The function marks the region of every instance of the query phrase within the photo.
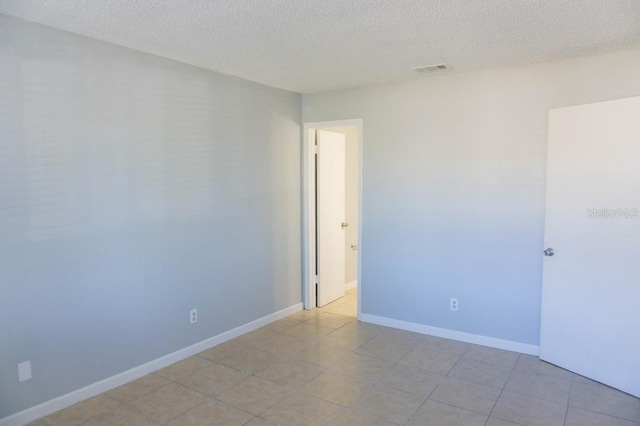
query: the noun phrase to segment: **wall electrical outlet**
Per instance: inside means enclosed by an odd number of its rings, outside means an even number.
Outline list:
[[[450,301],[450,310],[454,311],[458,311],[458,299],[456,298],[451,298]]]
[[[198,319],[198,316],[197,309],[194,309],[190,311],[190,324],[192,324],[197,323]]]
[[[18,366],[18,376],[19,382],[22,382],[28,380],[32,378],[31,366],[30,361],[24,361],[26,362],[19,363]]]

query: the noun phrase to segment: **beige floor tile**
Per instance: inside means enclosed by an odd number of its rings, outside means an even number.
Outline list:
[[[315,340],[323,336],[327,335],[336,330],[333,328],[327,327],[314,323],[310,321],[306,321],[287,330],[284,333],[308,344],[310,340]]]
[[[447,377],[438,386],[431,395],[429,399],[485,414],[489,415],[500,395],[500,389]]]
[[[352,317],[329,313],[323,313],[307,321],[309,322],[318,324],[322,326],[336,329],[356,320]]]
[[[317,340],[317,341],[309,343],[308,348],[315,347],[321,347],[340,352],[352,352],[370,339],[350,334],[338,334],[332,333]]]
[[[318,315],[320,315],[324,313],[329,313],[330,311],[331,310],[336,308],[339,306],[343,305],[345,303],[339,303],[341,304],[337,304],[325,305],[327,306],[317,308]]]
[[[464,355],[465,358],[473,359],[478,361],[482,361],[487,363],[494,364],[506,367],[513,368],[517,361],[520,354],[519,353],[476,345],[471,345],[471,347]]]
[[[348,349],[352,351],[359,347],[374,337],[366,334],[366,333],[355,332],[351,329],[346,328],[351,324],[347,324],[347,325],[327,335],[320,338],[315,342],[310,343],[313,344],[321,344],[331,346],[333,346],[338,349]]]
[[[640,426],[640,422],[609,416],[604,414],[598,413],[575,407],[569,407],[565,424],[565,426]]]
[[[91,419],[105,414],[121,404],[104,393],[95,397],[91,398],[45,417],[43,420],[48,424],[52,426],[64,425],[65,426],[79,425],[84,423]]]
[[[542,375],[521,370],[513,370],[510,377],[505,386],[505,390],[566,405],[568,403],[571,386],[571,381],[555,378],[556,377]]]
[[[291,317],[287,317],[273,322],[265,326],[267,328],[274,331],[279,332],[283,332],[290,328],[303,322],[302,320],[290,318]]]
[[[562,404],[558,404],[548,401],[514,393],[507,391],[503,391],[490,416],[528,426],[561,426],[564,424],[567,407]]]
[[[472,345],[467,343],[438,337],[425,335],[423,336],[421,345],[427,349],[451,353],[461,356],[469,350],[470,350]]]
[[[532,355],[520,354],[517,362],[514,368],[519,370],[523,370],[539,374],[549,375],[558,378],[572,381],[573,373],[551,364],[547,363]]]
[[[262,419],[258,417],[254,417],[252,420],[245,424],[245,426],[273,426],[273,424]]]
[[[343,358],[330,369],[337,373],[355,377],[363,380],[374,381],[385,371],[393,365],[391,362],[358,354],[352,353]]]
[[[391,342],[402,344],[410,344],[415,345],[424,344],[426,335],[403,330],[395,329],[391,328],[387,328],[380,331],[376,336],[383,339],[387,340]]]
[[[156,373],[174,381],[176,381],[181,378],[191,375],[194,371],[212,365],[213,362],[198,356],[192,356],[162,369]]]
[[[331,371],[327,371],[314,379],[303,388],[309,394],[317,397],[340,405],[345,406],[360,392],[370,386],[370,384],[359,380],[353,377],[340,374]]]
[[[457,362],[461,355],[456,354],[454,353],[428,349],[423,346],[418,346],[410,351],[402,358],[398,362],[409,366],[433,372],[438,374],[445,375],[450,371]]]
[[[381,386],[373,385],[359,393],[349,405],[349,409],[362,412],[385,421],[398,424],[405,424],[409,419],[424,402],[424,398],[415,395]]]
[[[158,422],[166,422],[182,414],[200,404],[209,400],[207,397],[195,391],[176,383],[173,383],[131,401],[129,404],[133,407],[152,420]]]
[[[413,416],[407,425],[410,426],[484,426],[489,416],[434,401],[427,400]]]
[[[367,414],[347,409],[345,409],[330,421],[327,424],[327,426],[393,426],[395,425],[378,418],[369,416]]]
[[[321,313],[317,308],[313,309],[307,310],[302,310],[290,315],[285,318],[289,319],[303,321],[309,320],[310,319]]]
[[[275,364],[257,373],[256,376],[267,380],[290,389],[298,388],[307,383],[324,371],[320,368],[313,365],[297,361],[286,360]]]
[[[190,375],[178,379],[177,382],[198,392],[212,397],[247,378],[248,374],[224,365],[213,363],[209,365],[204,365],[195,369]]]
[[[345,291],[345,294],[348,295],[357,295],[357,288],[353,288]]]
[[[612,416],[640,422],[640,399],[601,384],[596,385],[577,383],[574,382],[572,386],[569,405]]]
[[[211,361],[217,361],[232,355],[242,350],[246,349],[246,345],[243,344],[234,340],[231,340],[199,353],[198,356],[207,359]]]
[[[112,409],[108,412],[100,416],[90,419],[85,424],[93,426],[153,426],[159,424],[151,420],[131,408],[124,405],[120,405]]]
[[[500,388],[504,386],[508,379],[512,370],[511,368],[472,359],[462,358],[449,373],[448,376],[484,385]]]
[[[400,364],[396,364],[383,373],[376,382],[376,384],[399,390],[425,398],[429,396],[444,379],[444,376]]]
[[[262,370],[279,361],[281,357],[271,352],[268,352],[257,348],[249,347],[246,349],[231,356],[218,361],[219,363],[238,370],[252,374]]]
[[[258,329],[240,336],[233,339],[237,344],[248,346],[254,346],[258,343],[266,339],[272,338],[278,335],[279,333],[267,327],[263,327]]]
[[[378,335],[361,346],[355,351],[358,353],[369,356],[395,362],[404,356],[416,346],[415,342],[400,340],[395,340],[382,335]]]
[[[511,422],[493,417],[489,417],[489,418],[485,426],[521,426],[517,423]]]
[[[274,424],[292,426],[304,426],[323,425],[341,411],[341,406],[304,393],[289,396],[276,404],[260,415],[260,417]]]
[[[346,300],[344,304],[346,306],[351,306],[355,308],[357,308],[357,299],[354,298],[353,300]]]
[[[252,376],[217,396],[217,399],[230,404],[238,408],[255,415],[259,414],[286,396],[290,392],[287,388],[258,377]]]
[[[254,347],[273,353],[279,356],[285,356],[301,349],[305,346],[305,340],[286,334],[279,334],[271,338],[263,340],[255,344]]]
[[[356,318],[357,314],[357,310],[356,306],[351,304],[346,303],[336,307],[328,310],[329,313],[332,313],[341,315],[350,316],[354,318]]]
[[[152,373],[107,392],[107,395],[121,402],[127,402],[167,385],[172,382],[167,378],[156,373]]]
[[[222,402],[215,400],[211,400],[202,404],[175,418],[166,424],[169,426],[198,426],[202,425],[213,426],[242,426],[254,417],[253,415]]]
[[[379,334],[394,329],[373,324],[363,322],[359,321],[352,321],[339,329],[332,334],[347,333],[356,334],[368,337],[374,337]]]
[[[304,362],[318,366],[322,368],[328,368],[346,356],[351,351],[343,349],[334,349],[334,347],[329,347],[319,344],[321,345],[313,345],[306,347],[299,351],[293,353],[286,358],[287,360]]]

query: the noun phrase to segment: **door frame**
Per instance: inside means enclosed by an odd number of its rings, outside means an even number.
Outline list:
[[[318,122],[309,122],[303,124],[303,206],[302,213],[303,236],[302,241],[303,263],[303,301],[305,310],[316,308],[315,275],[312,271],[316,256],[316,224],[315,219],[316,203],[315,199],[316,177],[315,151],[313,147],[315,139],[311,135],[317,130],[326,130],[337,127],[356,127],[358,131],[358,225],[357,233],[358,237],[357,270],[357,319],[361,316],[362,278],[362,215],[363,137],[363,119],[349,119],[345,120]]]

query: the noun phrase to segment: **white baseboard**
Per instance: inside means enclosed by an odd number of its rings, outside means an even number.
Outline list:
[[[345,284],[345,290],[353,289],[357,288],[357,280],[355,280],[351,282]]]
[[[506,340],[480,335],[425,325],[373,315],[361,313],[359,319],[364,322],[430,335],[475,344],[537,356],[539,353],[539,346]]]
[[[139,378],[208,349],[294,313],[302,310],[303,304],[299,303],[215,336],[128,370],[66,394],[9,416],[0,420],[0,426],[20,426],[112,389]]]

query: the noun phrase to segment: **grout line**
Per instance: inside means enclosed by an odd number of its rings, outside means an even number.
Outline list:
[[[571,398],[571,394],[573,390],[573,383],[574,385],[573,376],[572,378],[570,388],[569,397],[567,401],[567,405],[566,407],[565,414],[564,418],[563,425],[566,425],[568,414]]]
[[[507,380],[503,386],[500,390],[500,392],[490,412],[489,413],[487,420],[485,423],[486,426],[486,424],[492,416],[493,413],[501,397],[506,386],[512,375],[515,368],[512,368],[507,379]]]

